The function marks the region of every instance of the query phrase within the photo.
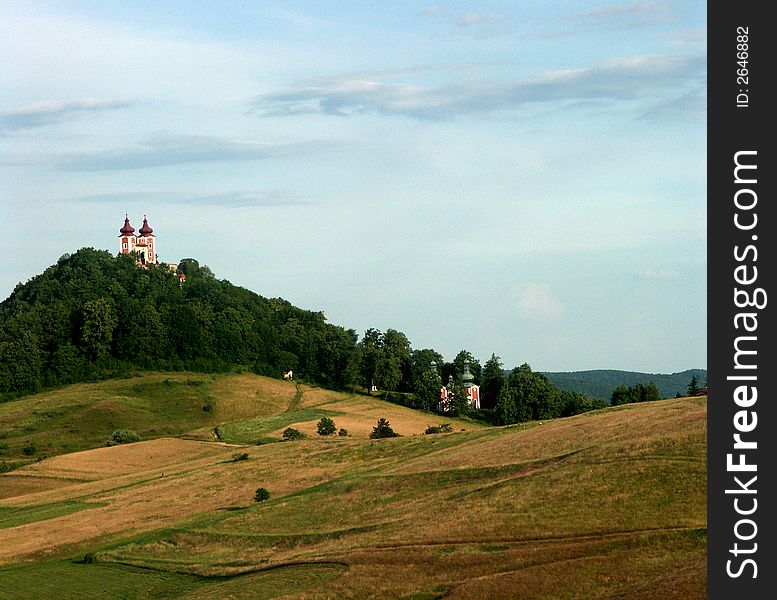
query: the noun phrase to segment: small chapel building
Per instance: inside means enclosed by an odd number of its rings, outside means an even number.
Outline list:
[[[464,390],[465,396],[470,408],[474,410],[480,410],[480,386],[474,383],[474,378],[469,367],[469,362],[464,362],[464,371],[462,375],[462,386]],[[450,404],[453,394],[455,383],[451,374],[447,386],[442,386],[440,390],[440,401],[438,407],[439,412],[448,412],[450,409]]]

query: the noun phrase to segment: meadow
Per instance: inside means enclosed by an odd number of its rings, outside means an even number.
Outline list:
[[[157,374],[90,384],[81,384],[0,404],[1,460],[19,467],[0,476],[0,598],[409,598],[706,598],[706,398],[684,398],[621,406],[549,421],[488,428],[469,420],[449,419],[370,398],[249,375]],[[116,427],[134,429],[145,438],[141,443],[105,447],[105,441]],[[349,436],[320,437],[314,430],[320,416],[330,416]],[[368,434],[381,416],[402,436],[372,441]],[[286,426],[308,434],[303,440],[279,441]],[[423,434],[426,427],[450,421],[453,433]],[[269,500],[253,501],[258,486],[269,490]]]

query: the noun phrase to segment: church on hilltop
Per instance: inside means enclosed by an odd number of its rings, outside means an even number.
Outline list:
[[[148,223],[147,217],[144,214],[143,224],[136,235],[135,230],[131,225],[127,215],[125,213],[125,221],[123,226],[120,230],[119,243],[119,250],[121,254],[129,254],[134,252],[139,254],[139,260],[142,265],[151,264],[158,264],[156,249],[156,237]]]
[[[147,216],[144,214],[143,224],[136,234],[134,229],[131,224],[126,213],[124,224],[120,229],[119,242],[119,254],[125,254],[136,253],[138,256],[138,265],[142,267],[149,265],[160,265],[165,266],[177,276],[180,284],[183,285],[186,279],[186,275],[181,272],[177,272],[177,265],[162,263],[158,260],[158,254],[156,248],[156,238],[151,227],[148,223]]]

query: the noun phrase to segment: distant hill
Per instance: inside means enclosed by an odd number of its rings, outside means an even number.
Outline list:
[[[686,395],[687,387],[693,376],[697,378],[700,387],[705,385],[707,374],[706,369],[690,369],[681,372],[669,374],[656,374],[615,370],[593,370],[569,372],[548,372],[544,373],[554,385],[563,391],[567,391],[583,393],[592,397],[610,400],[613,390],[619,385],[633,386],[637,383],[645,384],[653,382],[657,385],[663,398],[674,398],[677,394]]]

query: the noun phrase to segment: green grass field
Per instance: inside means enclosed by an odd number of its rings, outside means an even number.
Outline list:
[[[68,388],[0,405],[0,418],[9,449],[42,439],[53,424],[52,449],[79,444],[60,427],[68,410],[84,411],[110,398],[146,438],[167,428],[188,439],[161,439],[123,446],[95,449],[44,460],[0,476],[0,598],[415,598],[706,598],[706,398],[675,399],[604,410],[553,421],[490,429],[468,421],[453,421],[455,433],[423,435],[424,427],[441,422],[440,417],[375,400],[243,375],[211,377],[186,374],[155,374],[135,379]],[[316,421],[325,414],[350,431],[349,437],[323,438],[314,434]],[[370,441],[367,434],[379,416],[386,416],[403,437]],[[307,432],[307,439],[254,446],[263,438],[277,438],[287,425]],[[100,447],[105,430],[95,421],[84,447]],[[198,441],[191,431],[219,430],[223,440]],[[270,490],[270,500],[255,503],[252,492],[260,486]],[[249,460],[231,461],[236,452],[246,452]],[[171,415],[167,423],[155,422],[163,414]]]

